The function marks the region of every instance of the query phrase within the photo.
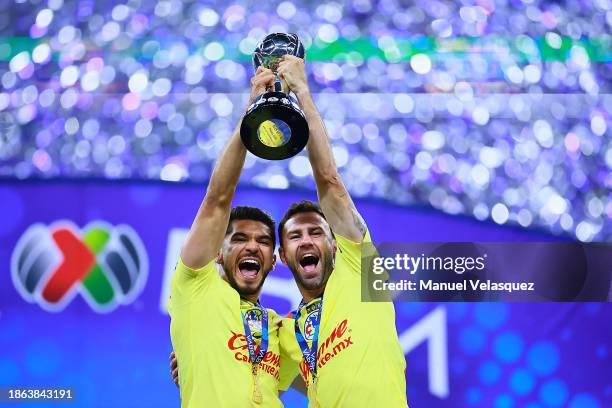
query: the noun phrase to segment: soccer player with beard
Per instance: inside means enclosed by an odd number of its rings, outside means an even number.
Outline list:
[[[237,207],[230,212],[230,207],[247,152],[240,138],[238,125],[218,160],[211,176],[206,195],[198,211],[183,247],[172,279],[169,311],[171,318],[171,337],[176,356],[181,365],[180,387],[182,407],[282,407],[278,394],[280,378],[280,357],[278,333],[280,318],[271,310],[263,308],[258,301],[262,285],[268,273],[274,268],[275,228],[273,220],[260,209],[249,207]],[[249,106],[253,99],[273,84],[275,77],[270,70],[260,68],[252,79]],[[220,265],[223,275],[219,275],[216,265]]]
[[[310,131],[307,149],[317,188],[319,203],[299,202],[290,207],[279,224],[280,258],[291,270],[304,300],[290,319],[284,319],[280,332],[281,346],[300,367],[301,375],[308,385],[309,407],[406,407],[405,360],[396,332],[394,304],[390,302],[361,302],[361,245],[371,243],[369,231],[357,210],[338,172],[324,124],[314,103],[308,87],[302,59],[287,55],[279,65],[278,74],[295,94],[308,122]]]

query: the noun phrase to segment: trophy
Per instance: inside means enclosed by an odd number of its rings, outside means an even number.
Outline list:
[[[273,89],[257,97],[249,107],[242,121],[240,132],[242,141],[247,149],[257,156],[269,160],[282,160],[298,154],[306,145],[308,140],[309,130],[304,114],[293,97],[283,92],[280,79],[277,74]],[[254,51],[253,60],[255,70],[261,65],[272,70],[275,74],[282,56],[288,54],[303,58],[305,54],[304,48],[296,34],[276,33],[267,35]]]

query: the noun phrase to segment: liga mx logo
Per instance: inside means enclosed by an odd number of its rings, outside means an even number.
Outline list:
[[[49,226],[38,224],[30,226],[19,240],[12,255],[11,265],[13,283],[23,298],[30,303],[38,303],[43,309],[56,312],[64,309],[79,292],[95,312],[110,312],[119,306],[131,303],[141,292],[146,281],[148,268],[148,259],[144,246],[139,237],[132,228],[126,225],[113,226],[105,222],[97,221],[91,223],[81,230],[69,222],[61,221]]]

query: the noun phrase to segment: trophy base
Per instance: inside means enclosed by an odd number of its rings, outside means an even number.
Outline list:
[[[304,116],[299,107],[289,96],[282,92],[268,92],[258,97],[249,108],[242,121],[240,132],[242,141],[247,149],[256,156],[269,160],[282,160],[295,156],[305,147],[308,141],[309,128]]]

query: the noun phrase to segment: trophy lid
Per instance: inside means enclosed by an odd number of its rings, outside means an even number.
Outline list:
[[[284,55],[293,55],[301,58],[305,58],[305,50],[303,45],[296,34],[292,33],[273,33],[266,36],[254,51],[253,58],[253,65],[256,70],[261,64],[265,67],[273,69],[272,65],[280,59]]]

